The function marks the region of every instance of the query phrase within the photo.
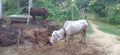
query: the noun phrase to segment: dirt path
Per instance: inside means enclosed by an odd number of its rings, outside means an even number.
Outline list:
[[[118,38],[118,36],[106,33],[99,30],[98,29],[96,25],[95,26],[94,22],[90,21],[90,23],[93,29],[94,33],[89,36],[91,37],[88,37],[88,40],[92,42],[88,43],[91,44],[88,46],[91,46],[96,49],[97,49],[103,53],[105,54],[103,55],[120,55],[120,41],[119,43],[116,39],[117,36]]]

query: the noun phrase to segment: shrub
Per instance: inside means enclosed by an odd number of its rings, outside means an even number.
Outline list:
[[[117,25],[118,28],[120,28],[120,25]]]

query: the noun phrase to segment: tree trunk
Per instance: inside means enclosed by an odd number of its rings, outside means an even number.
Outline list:
[[[2,19],[2,0],[0,0],[0,19]]]
[[[85,11],[85,8],[82,8],[81,11],[81,18],[84,18],[85,14],[84,15]]]
[[[72,8],[72,21],[74,21],[74,5]]]
[[[32,0],[29,0],[29,7],[28,14],[27,25],[29,24],[30,19],[29,15],[30,17],[30,9],[32,6]],[[33,18],[34,18],[34,17],[33,16]]]

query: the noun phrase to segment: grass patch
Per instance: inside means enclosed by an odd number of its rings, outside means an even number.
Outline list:
[[[120,29],[115,26],[103,23],[99,22],[100,23],[95,23],[98,25],[98,29],[99,29],[104,32],[111,33],[109,34],[114,34],[120,36]]]
[[[89,24],[87,29],[87,33],[90,34],[94,33],[93,32],[93,30],[90,24]]]
[[[120,37],[116,37],[118,38],[116,39],[120,41]]]

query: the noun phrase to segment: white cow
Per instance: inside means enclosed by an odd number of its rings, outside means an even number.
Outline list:
[[[52,36],[50,39],[50,42],[53,43],[58,41],[64,38],[65,37],[68,39],[70,36],[76,33],[81,33],[82,34],[81,43],[84,39],[85,42],[86,32],[86,31],[88,24],[87,20],[78,20],[76,21],[67,21],[64,23],[64,27],[59,30],[53,31]]]

